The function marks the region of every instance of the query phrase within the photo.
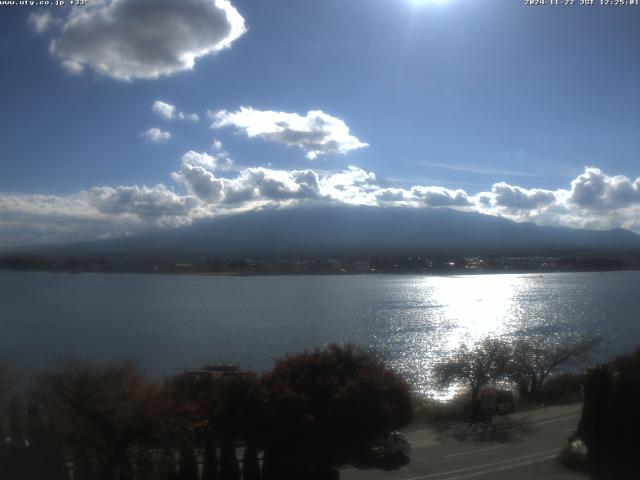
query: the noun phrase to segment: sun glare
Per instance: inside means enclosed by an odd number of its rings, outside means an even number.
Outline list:
[[[444,278],[434,286],[432,293],[434,299],[442,308],[442,312],[445,318],[452,322],[452,328],[446,341],[449,349],[453,350],[464,343],[473,343],[485,337],[504,334],[508,329],[507,323],[512,314],[512,309],[516,306],[514,296],[518,290],[522,289],[527,280],[525,276],[476,276]]]
[[[447,3],[451,0],[409,0],[412,4],[416,5],[427,4],[442,4]]]

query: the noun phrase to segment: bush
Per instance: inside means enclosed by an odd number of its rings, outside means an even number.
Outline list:
[[[470,416],[470,406],[471,394],[468,390],[457,393],[453,398],[446,400],[438,400],[421,396],[414,397],[414,412],[412,424],[416,426],[426,424],[431,424],[440,425],[455,422],[462,422],[473,420]],[[480,389],[478,396],[478,401],[484,415],[489,417],[497,413],[497,388],[485,387]]]
[[[543,404],[548,405],[561,405],[580,402],[583,401],[584,387],[586,380],[586,374],[582,373],[566,373],[553,376],[547,379],[542,388],[540,398]]]
[[[465,406],[467,399],[461,401],[460,396],[448,401],[437,400],[423,397],[417,397],[414,401],[414,412],[412,425],[417,426],[428,424],[444,424],[462,420],[464,416]]]
[[[289,468],[313,468],[324,471],[326,466],[355,460],[378,440],[393,430],[401,428],[411,420],[413,406],[408,384],[372,356],[351,346],[333,345],[324,350],[308,352],[288,357],[277,362],[272,372],[266,375],[264,381],[268,394],[268,406],[271,422],[266,442],[265,457],[277,468],[284,464]]]

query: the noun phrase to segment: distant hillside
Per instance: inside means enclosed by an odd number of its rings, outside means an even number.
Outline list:
[[[83,256],[182,256],[191,255],[221,257],[236,257],[310,256],[368,254],[495,254],[527,256],[583,252],[608,253],[626,251],[640,251],[640,236],[622,229],[602,231],[537,226],[530,223],[517,223],[495,217],[446,209],[337,207],[304,207],[258,211],[206,221],[184,228],[125,238],[29,250],[37,253]]]

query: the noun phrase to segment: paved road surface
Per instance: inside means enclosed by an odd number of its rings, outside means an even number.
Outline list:
[[[511,416],[494,435],[474,435],[470,429],[455,429],[443,435],[432,429],[421,430],[405,433],[412,446],[409,463],[402,465],[387,465],[348,467],[341,469],[340,479],[345,480],[449,480],[459,479],[498,480],[502,479],[535,480],[539,479],[586,480],[586,476],[568,470],[557,461],[558,453],[576,427],[580,416],[581,404],[557,407],[549,407]]]

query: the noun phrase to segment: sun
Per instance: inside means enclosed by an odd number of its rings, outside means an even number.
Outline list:
[[[413,5],[440,4],[450,3],[448,2],[451,0],[409,0]]]

